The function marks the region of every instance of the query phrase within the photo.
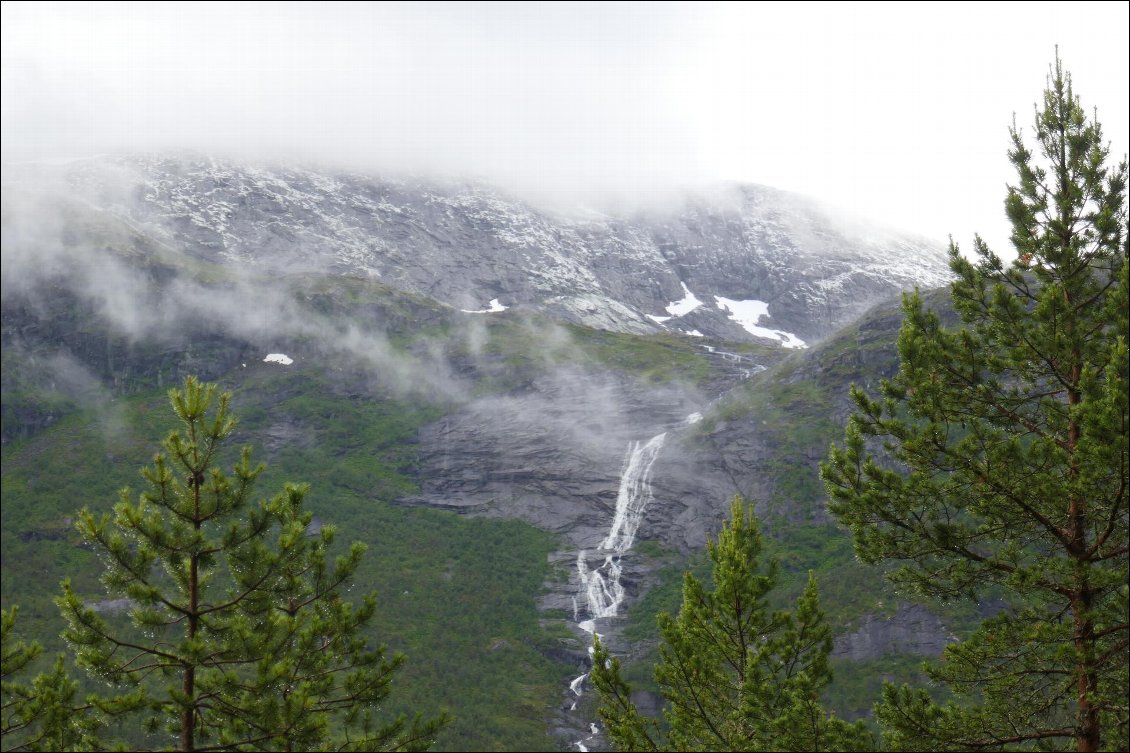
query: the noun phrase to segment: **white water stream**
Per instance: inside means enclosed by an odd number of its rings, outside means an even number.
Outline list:
[[[665,431],[645,443],[633,442],[629,444],[619,487],[614,517],[608,534],[597,547],[598,553],[604,553],[604,563],[590,571],[588,564],[588,549],[578,552],[577,568],[583,605],[574,596],[574,618],[580,628],[591,635],[601,636],[596,631],[597,619],[617,616],[619,607],[624,598],[624,589],[620,581],[622,570],[620,559],[631,547],[646,508],[653,498],[650,482],[651,470],[662,448],[666,435]],[[570,690],[578,697],[582,695],[584,683],[590,673],[584,673],[570,682]],[[597,725],[590,724],[591,736],[575,743],[579,751],[588,751],[584,743],[598,733]]]

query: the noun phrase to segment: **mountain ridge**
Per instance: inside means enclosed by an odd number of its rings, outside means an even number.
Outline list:
[[[424,295],[459,309],[480,310],[495,298],[504,306],[532,307],[569,321],[611,330],[641,333],[669,330],[750,342],[759,336],[735,321],[722,300],[762,302],[761,338],[774,342],[773,329],[807,341],[820,339],[879,300],[912,286],[935,287],[949,279],[942,247],[920,238],[845,222],[811,200],[762,186],[727,184],[711,192],[687,193],[680,206],[622,216],[571,218],[541,209],[482,184],[380,178],[362,174],[241,165],[199,156],[86,160],[50,169],[56,181],[195,258],[269,272],[306,271],[375,278],[404,291]],[[673,317],[668,309],[692,292],[703,304]]]

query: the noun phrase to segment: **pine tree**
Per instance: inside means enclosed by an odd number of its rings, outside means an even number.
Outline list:
[[[666,733],[655,720],[642,717],[630,699],[631,689],[620,677],[620,663],[595,639],[592,679],[601,697],[599,713],[612,741],[622,750],[714,750],[718,751],[779,750],[872,750],[875,742],[862,723],[851,725],[824,712],[818,694],[832,681],[827,659],[832,647],[830,630],[818,605],[816,584],[812,574],[794,612],[769,610],[767,598],[777,582],[776,563],[761,563],[761,538],[752,511],[744,511],[739,497],[732,503],[732,519],[720,532],[717,543],[708,542],[708,553],[713,566],[713,591],[688,572],[684,578],[683,604],[677,619],[661,614],[659,624],[662,643],[655,678],[665,700]]]
[[[876,711],[893,748],[974,749],[1016,746],[1080,750],[1127,749],[1128,583],[1127,551],[1128,424],[1126,161],[1111,167],[1099,123],[1087,117],[1057,56],[1035,123],[1036,156],[1014,123],[1009,156],[1019,175],[1005,202],[1018,258],[1008,266],[976,237],[976,263],[966,260],[951,241],[952,299],[963,325],[946,329],[915,293],[904,298],[905,320],[897,343],[902,365],[896,377],[882,384],[880,400],[852,389],[859,410],[847,425],[845,445],[834,448],[823,470],[833,513],[853,530],[857,554],[868,563],[902,562],[891,577],[896,585],[918,595],[946,601],[1002,598],[1007,606],[965,641],[951,646],[928,674],[951,690],[952,700],[939,705],[922,689],[887,687]]]
[[[151,734],[174,733],[180,750],[425,750],[446,716],[409,722],[402,717],[378,726],[372,716],[387,696],[391,678],[404,658],[386,659],[384,647],[369,651],[360,632],[374,613],[375,597],[370,595],[355,607],[342,599],[365,549],[359,542],[332,561],[328,554],[334,535],[332,525],[310,530],[312,515],[302,509],[306,487],[290,484],[272,499],[253,502],[254,484],[265,467],[252,465],[249,448],[244,448],[230,475],[221,470],[222,452],[236,425],[229,415],[230,396],[189,376],[182,389],[169,391],[172,406],[183,427],[166,438],[164,450],[143,473],[148,488],[133,502],[127,488],[110,516],[81,511],[76,527],[107,564],[103,581],[112,595],[129,597],[132,630],[112,626],[83,604],[67,582],[58,602],[69,624],[64,636],[76,651],[78,662],[99,678],[134,692],[100,703],[109,714],[147,711],[145,727]]]
[[[90,749],[100,747],[94,735],[97,728],[97,718],[89,712],[91,708],[78,699],[77,684],[67,673],[62,655],[58,656],[49,671],[36,675],[29,684],[18,679],[42,653],[42,647],[37,641],[27,642],[16,637],[15,626],[18,608],[0,612],[0,671],[2,678],[0,697],[0,750],[19,751]]]

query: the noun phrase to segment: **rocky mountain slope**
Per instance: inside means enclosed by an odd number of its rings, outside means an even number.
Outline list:
[[[195,156],[85,160],[51,168],[5,168],[6,180],[28,184],[47,180],[140,227],[198,259],[271,273],[320,271],[329,274],[377,278],[388,285],[466,310],[485,310],[493,299],[505,307],[531,308],[589,326],[640,334],[665,330],[742,340],[759,339],[793,345],[822,338],[878,301],[914,286],[935,287],[947,279],[944,253],[938,244],[841,218],[805,198],[757,185],[729,185],[686,195],[682,204],[616,217],[585,209],[563,214],[539,209],[484,185],[396,179],[308,169],[251,167]]]
[[[6,600],[24,592],[7,559],[41,562],[36,546],[60,547],[60,562],[87,555],[70,551],[64,522],[81,502],[62,492],[43,503],[58,470],[43,458],[87,447],[73,434],[115,436],[160,401],[161,391],[191,372],[235,390],[249,414],[244,435],[271,463],[297,469],[358,503],[450,511],[479,520],[522,521],[557,537],[556,551],[526,567],[545,572],[546,592],[498,609],[500,620],[538,604],[547,620],[571,626],[552,646],[526,634],[520,639],[563,668],[561,711],[544,717],[567,741],[588,730],[589,718],[574,710],[587,656],[583,623],[605,609],[600,628],[620,651],[639,653],[620,633],[635,603],[670,586],[669,570],[700,552],[736,493],[751,501],[797,574],[815,568],[840,627],[836,651],[847,660],[880,662],[887,653],[934,654],[950,637],[945,623],[917,607],[894,606],[874,574],[864,589],[846,590],[844,573],[855,569],[845,537],[827,521],[816,468],[849,413],[848,383],[870,383],[893,372],[898,291],[945,282],[944,253],[929,243],[868,228],[851,227],[804,199],[759,186],[732,186],[688,197],[682,206],[621,217],[551,213],[478,185],[395,180],[298,168],[262,168],[180,156],[85,161],[50,167],[5,166],[3,206],[2,363]],[[584,593],[600,570],[635,451],[662,435],[654,455],[634,483],[643,505],[636,538],[651,548],[617,554],[617,585],[627,594],[622,609],[593,606]],[[134,468],[148,457],[114,449],[113,461]],[[485,646],[498,646],[503,628],[478,625]],[[406,595],[424,588],[408,572]],[[351,508],[329,503],[319,514]]]

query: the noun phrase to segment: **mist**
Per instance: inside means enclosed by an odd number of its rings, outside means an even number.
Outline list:
[[[57,396],[101,411],[113,425],[113,393],[106,374],[96,375],[112,343],[158,349],[187,366],[197,342],[219,337],[257,361],[271,352],[283,352],[295,360],[297,370],[314,366],[342,384],[368,385],[376,395],[461,407],[457,421],[470,421],[500,447],[516,453],[531,434],[555,437],[563,452],[596,461],[611,458],[613,474],[624,444],[641,433],[682,418],[708,401],[694,387],[684,384],[641,387],[629,375],[616,375],[593,360],[592,352],[577,343],[568,328],[543,317],[506,314],[510,326],[502,333],[492,331],[491,314],[468,314],[436,303],[430,314],[444,334],[434,339],[423,334],[393,343],[402,332],[376,314],[357,311],[325,312],[310,303],[304,283],[335,279],[325,270],[308,269],[301,274],[237,264],[201,264],[163,238],[159,226],[134,226],[125,216],[101,209],[96,201],[127,201],[136,175],[112,170],[92,186],[78,186],[60,179],[56,172],[35,170],[36,187],[6,190],[4,194],[0,294],[18,321],[26,310],[40,324],[30,328],[33,341],[44,321],[61,328],[49,353],[24,343],[18,322],[11,326],[5,345],[23,372],[6,374],[44,399]],[[513,379],[507,353],[523,359],[522,372],[536,375],[536,383],[513,383],[513,394],[482,395],[480,381]],[[412,327],[427,328],[427,322],[414,320]]]
[[[1008,247],[1001,203],[1011,171],[1005,156],[1009,123],[1027,126],[1057,44],[1087,109],[1097,106],[1115,157],[1127,150],[1128,15],[1125,3],[937,4],[682,5],[602,4],[124,4],[8,3],[3,6],[3,160],[8,163],[123,152],[193,149],[235,159],[261,159],[381,172],[485,180],[546,206],[607,205],[632,208],[669,200],[677,189],[723,179],[759,183],[806,194],[862,215],[943,241],[948,233],[967,243],[979,231],[998,247]]]
[[[4,7],[4,161],[41,160],[106,153],[191,149],[232,158],[304,163],[380,172],[485,180],[539,199],[565,203],[652,193],[703,177],[677,104],[663,93],[676,61],[663,59],[688,12],[657,19],[645,7],[533,7],[515,12],[501,6],[461,5],[407,6],[385,4],[225,5],[77,5],[62,13],[52,6]]]
[[[72,300],[92,315],[93,321],[106,328],[108,335],[128,342],[180,348],[194,336],[218,335],[261,347],[263,354],[299,342],[303,352],[289,355],[312,360],[340,356],[372,373],[385,390],[399,397],[423,394],[446,402],[465,399],[466,386],[453,377],[442,358],[394,347],[381,327],[363,326],[351,319],[334,320],[302,305],[285,277],[263,275],[237,266],[224,266],[222,281],[207,282],[194,273],[191,262],[151,234],[135,230],[119,218],[110,218],[75,196],[43,191],[4,193],[3,256],[0,268],[0,293],[8,304],[21,304],[46,321],[61,301]],[[139,254],[152,260],[143,264],[131,263]],[[63,379],[66,384],[83,384],[91,380]]]

